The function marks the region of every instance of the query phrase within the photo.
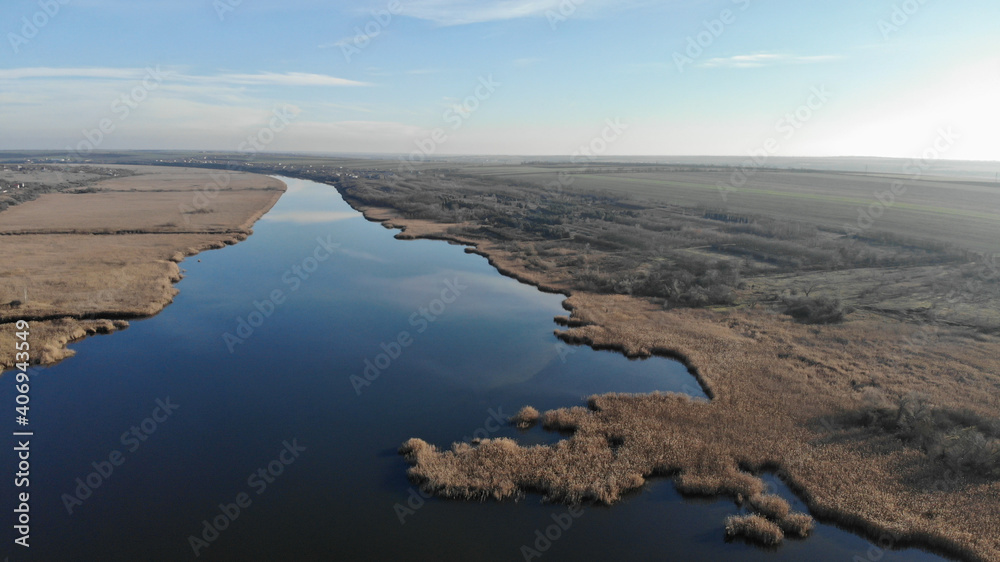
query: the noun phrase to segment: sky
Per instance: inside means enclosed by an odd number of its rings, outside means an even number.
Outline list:
[[[649,0],[382,0],[347,2],[302,0],[2,0],[0,16],[0,149],[53,149],[81,157],[95,149],[158,149],[304,151],[308,152],[536,155],[728,155],[937,157],[1000,161],[1000,32],[1000,1],[986,0],[841,0],[833,3],[778,0],[653,1]]]

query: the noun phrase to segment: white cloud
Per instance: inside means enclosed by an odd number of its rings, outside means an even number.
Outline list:
[[[367,86],[372,84],[327,75],[295,72],[277,73],[272,72],[244,73],[225,73],[213,75],[195,75],[182,73],[175,69],[160,70],[160,66],[148,68],[112,68],[92,67],[70,68],[37,67],[4,69],[0,69],[0,80],[49,79],[64,79],[68,78],[106,80],[140,80],[148,76],[153,72],[162,74],[164,80],[179,82],[204,83],[232,85],[316,86]]]
[[[328,102],[322,102],[318,103],[312,104],[313,107],[340,112],[344,111],[362,113],[374,113],[377,111],[370,106],[358,104],[347,104]]]
[[[631,73],[641,73],[662,72],[673,69],[674,69],[676,64],[664,62],[631,62],[623,65],[622,70]]]
[[[534,65],[543,61],[544,59],[537,57],[527,57],[515,59],[512,63],[515,67],[526,67]]]
[[[836,55],[801,56],[786,54],[760,53],[748,55],[737,55],[729,57],[720,57],[710,59],[699,65],[705,67],[740,68],[754,68],[782,64],[808,64],[829,62],[842,58]]]
[[[122,80],[142,78],[144,70],[129,68],[61,68],[39,67],[0,69],[0,80],[11,80],[41,78],[84,78],[101,79]]]
[[[213,78],[222,82],[237,84],[274,85],[285,86],[366,86],[371,84],[326,75],[294,72],[286,73],[278,73],[265,72],[254,74],[224,74]]]
[[[321,49],[342,48],[350,44],[354,41],[355,37],[345,37],[335,42],[329,43],[320,44],[317,48]]]
[[[102,120],[111,120],[115,129],[100,139],[100,149],[151,148],[203,149],[213,147],[235,151],[250,135],[255,135],[273,119],[273,110],[288,105],[287,99],[272,99],[255,89],[262,83],[280,82],[287,78],[229,75],[217,80],[165,80],[126,113],[118,101],[138,84],[144,74],[144,69],[78,69],[36,70],[0,70],[0,122],[10,134],[0,136],[0,148],[11,149],[30,147],[61,150],[68,146],[78,147]],[[268,150],[320,150],[346,152],[410,151],[420,128],[390,121],[334,120],[348,112],[370,113],[378,107],[324,97],[312,103],[298,100],[298,117],[268,145]],[[325,81],[293,76],[286,81],[311,85]]]
[[[449,26],[519,18],[542,15],[549,10],[557,10],[561,0],[503,0],[488,2],[472,0],[412,0],[405,3],[402,15],[432,21],[439,24]]]
[[[599,11],[610,9],[620,9],[652,4],[654,0],[415,0],[404,0],[401,15],[430,21],[447,26],[461,25],[533,17],[545,17],[549,11],[564,17],[569,13],[569,17],[591,17]],[[573,6],[572,12],[564,12],[567,6]]]

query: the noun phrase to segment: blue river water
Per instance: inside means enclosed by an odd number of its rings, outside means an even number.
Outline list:
[[[395,451],[406,438],[419,437],[443,447],[475,437],[511,436],[523,443],[548,443],[563,437],[536,429],[522,433],[500,422],[526,404],[545,409],[584,404],[588,395],[606,392],[678,391],[704,397],[696,382],[680,363],[661,358],[632,362],[619,354],[563,345],[552,335],[562,299],[501,276],[482,258],[440,241],[396,241],[393,232],[361,218],[330,186],[282,177],[290,189],[243,243],[187,259],[178,299],[156,317],[134,322],[126,331],[73,344],[78,355],[56,366],[31,370],[31,549],[13,546],[13,537],[0,550],[11,561],[264,560],[524,560],[527,546],[547,560],[941,560],[919,550],[883,551],[863,538],[828,525],[819,525],[813,537],[770,550],[724,540],[723,519],[740,510],[731,500],[682,499],[669,480],[656,480],[614,507],[586,506],[578,513],[529,495],[517,502],[463,502],[421,497],[406,476],[407,464]],[[5,528],[12,529],[15,487],[4,479]],[[0,377],[0,404],[14,404],[13,377]]]

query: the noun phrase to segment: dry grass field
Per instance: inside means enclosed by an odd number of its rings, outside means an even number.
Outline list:
[[[286,188],[281,182],[264,176],[242,173],[219,174],[217,183],[206,170],[128,166],[128,177],[112,177],[92,184],[78,193],[50,193],[0,212],[0,295],[0,368],[13,364],[12,323],[20,319],[32,320],[33,348],[40,351],[31,358],[35,363],[51,363],[67,356],[66,343],[97,331],[110,331],[128,324],[123,320],[153,315],[170,303],[177,291],[172,285],[181,278],[178,262],[201,251],[236,243],[250,235],[252,224],[274,204]]]
[[[429,492],[456,498],[509,498],[536,491],[555,501],[614,503],[652,477],[670,477],[684,493],[728,496],[745,507],[746,516],[725,522],[729,535],[767,544],[810,533],[814,517],[858,531],[883,546],[920,546],[968,560],[1000,561],[1000,331],[999,201],[995,184],[972,178],[905,177],[907,189],[870,227],[854,233],[848,228],[899,175],[763,170],[737,189],[723,189],[733,169],[668,166],[639,171],[615,164],[495,166],[457,162],[427,162],[416,174],[398,175],[395,161],[340,161],[284,156],[247,164],[244,169],[328,182],[370,219],[403,230],[398,237],[445,239],[467,244],[505,274],[547,290],[571,294],[558,336],[569,343],[618,350],[630,356],[662,355],[682,360],[705,388],[709,402],[672,394],[593,396],[587,406],[540,412],[526,406],[511,422],[524,428],[535,423],[573,435],[554,444],[523,447],[508,438],[439,447],[415,437],[402,445],[411,477]],[[811,515],[790,512],[787,501],[765,494],[764,472],[777,473],[808,505]],[[206,166],[228,165],[221,154]]]
[[[147,167],[132,167],[140,175],[103,180],[82,193],[56,193],[46,195],[43,201],[23,204],[9,209],[0,216],[0,235],[36,233],[77,233],[82,234],[222,232],[231,233],[247,230],[258,217],[262,201],[275,200],[282,190],[278,181],[262,176],[243,174],[218,175],[227,178],[217,183],[206,170]]]

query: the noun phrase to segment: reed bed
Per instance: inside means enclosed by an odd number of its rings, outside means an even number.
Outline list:
[[[102,330],[123,328],[127,323],[108,326],[94,319],[120,320],[152,316],[171,303],[178,290],[172,285],[181,279],[179,261],[205,250],[221,248],[246,239],[254,222],[275,204],[286,187],[276,179],[251,174],[231,173],[229,189],[221,192],[210,204],[220,211],[205,218],[200,215],[187,224],[182,220],[179,205],[192,205],[198,189],[210,191],[213,187],[205,171],[179,168],[138,168],[135,175],[114,178],[94,184],[101,189],[83,194],[51,193],[3,211],[0,236],[10,240],[0,245],[0,263],[4,264],[0,285],[0,370],[14,366],[14,322],[20,319],[31,319],[31,363],[52,364],[72,355],[66,344]],[[98,231],[112,234],[94,235]]]
[[[819,328],[808,327],[776,315],[753,311],[665,310],[635,298],[576,293],[566,304],[582,326],[558,333],[565,341],[619,349],[630,356],[668,355],[685,357],[713,397],[711,403],[676,394],[623,395],[611,394],[592,397],[588,406],[543,412],[539,417],[548,429],[573,432],[570,437],[550,446],[521,447],[512,441],[439,449],[418,439],[405,446],[411,477],[429,491],[453,498],[512,498],[533,490],[554,501],[614,503],[655,475],[674,475],[677,488],[684,493],[744,497],[750,510],[789,536],[807,536],[815,524],[810,515],[791,512],[785,500],[764,494],[765,484],[751,472],[775,471],[801,496],[816,517],[858,530],[868,538],[900,547],[921,546],[971,560],[1000,560],[1000,481],[950,472],[920,449],[878,429],[838,423],[847,413],[863,408],[872,385],[888,396],[903,396],[917,387],[942,406],[962,407],[986,417],[997,410],[998,395],[983,390],[1000,388],[996,338],[945,332],[919,349],[903,344],[915,328],[889,328],[878,318]]]
[[[779,526],[766,518],[755,514],[749,515],[736,515],[728,517],[725,522],[726,535],[730,538],[744,538],[752,542],[768,546],[776,546],[782,543],[784,539],[784,533]]]
[[[540,413],[534,407],[528,406],[524,406],[510,420],[514,425],[520,429],[528,429],[534,426],[540,418]]]

